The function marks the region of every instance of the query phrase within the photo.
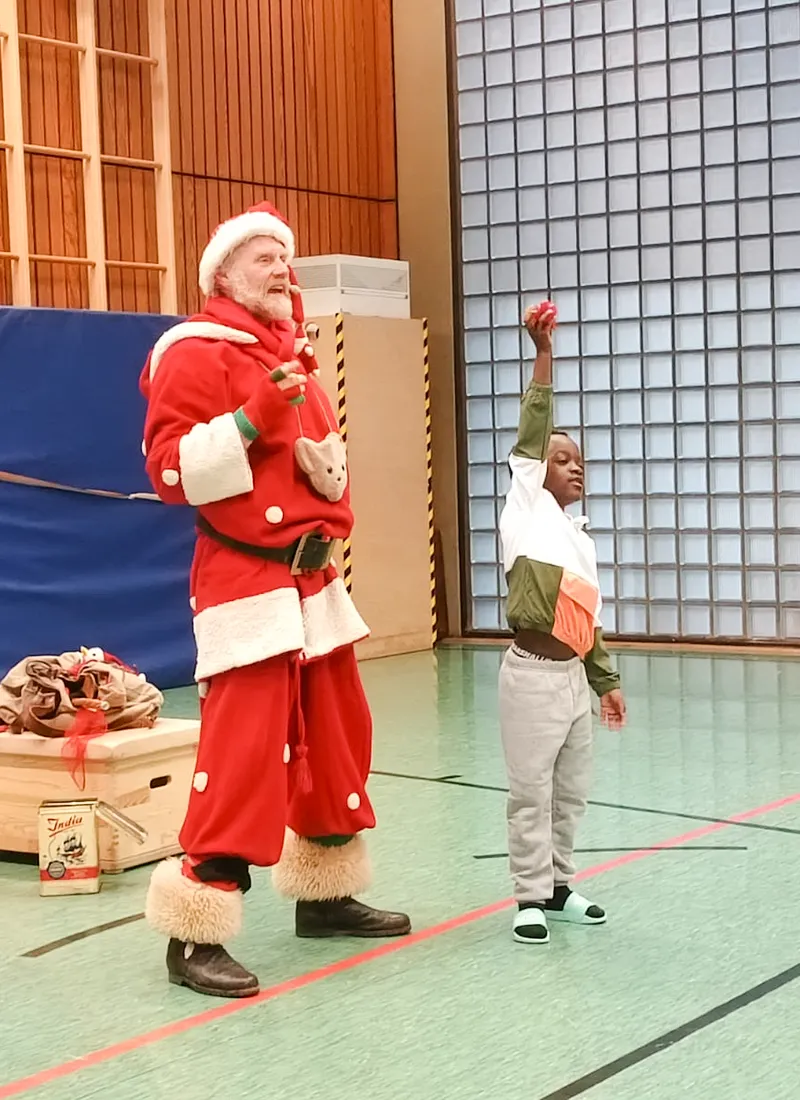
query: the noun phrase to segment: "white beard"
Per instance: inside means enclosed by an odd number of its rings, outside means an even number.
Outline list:
[[[265,286],[256,290],[252,283],[239,271],[234,269],[227,273],[228,286],[227,291],[228,296],[259,319],[267,321],[283,321],[290,320],[292,316],[293,304],[289,294],[270,293]]]

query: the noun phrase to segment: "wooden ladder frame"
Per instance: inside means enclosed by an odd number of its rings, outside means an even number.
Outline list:
[[[77,42],[19,33],[17,0],[0,0],[0,40],[5,137],[0,146],[6,157],[8,189],[9,250],[0,252],[0,258],[12,261],[12,303],[16,306],[31,306],[31,263],[39,261],[82,266],[88,269],[89,309],[108,310],[107,272],[109,268],[159,271],[161,313],[177,314],[176,264],[171,162],[165,0],[148,0],[149,57],[101,48],[96,45],[95,0],[76,0],[77,22]],[[27,41],[78,52],[82,150],[76,150],[34,145],[24,142],[21,75],[20,44]],[[28,226],[28,202],[25,165],[25,154],[49,154],[83,161],[84,205],[86,256],[53,256],[30,252]],[[98,65],[101,55],[152,67],[152,117],[154,160],[103,155],[100,147],[99,82]],[[155,187],[158,263],[147,263],[108,259],[105,253],[105,209],[102,181],[102,164],[109,164],[152,169],[155,176]]]

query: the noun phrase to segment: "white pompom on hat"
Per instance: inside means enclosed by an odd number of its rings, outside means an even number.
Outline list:
[[[207,297],[213,294],[216,275],[226,260],[237,247],[256,236],[269,236],[283,245],[287,252],[286,263],[291,264],[295,254],[295,241],[293,232],[285,219],[270,202],[262,202],[250,208],[245,212],[222,223],[216,229],[204,251],[199,264],[199,287]]]

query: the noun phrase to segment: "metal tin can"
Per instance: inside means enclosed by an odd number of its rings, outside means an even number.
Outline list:
[[[43,802],[39,809],[39,848],[40,896],[98,893],[100,889],[100,875],[97,818],[97,799],[66,802]]]
[[[98,893],[100,889],[100,871],[98,819],[127,832],[141,845],[147,840],[147,832],[141,826],[112,806],[95,798],[65,802],[43,802],[39,809],[39,844],[40,896]]]

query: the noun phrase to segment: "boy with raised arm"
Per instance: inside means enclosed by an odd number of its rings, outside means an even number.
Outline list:
[[[499,680],[500,727],[510,790],[507,810],[510,865],[518,908],[513,921],[513,936],[519,943],[548,943],[550,921],[597,925],[606,921],[605,911],[571,889],[575,832],[586,805],[590,780],[593,736],[590,688],[600,697],[601,720],[613,730],[624,726],[626,711],[618,673],[612,668],[600,627],[601,600],[594,543],[585,530],[585,518],[572,518],[565,510],[583,497],[584,475],[582,458],[576,442],[553,428],[552,339],[557,309],[548,301],[526,311],[525,325],[537,348],[533,378],[522,400],[517,443],[509,459],[512,480],[500,521],[503,561],[508,584],[507,619],[516,639],[504,657]]]

